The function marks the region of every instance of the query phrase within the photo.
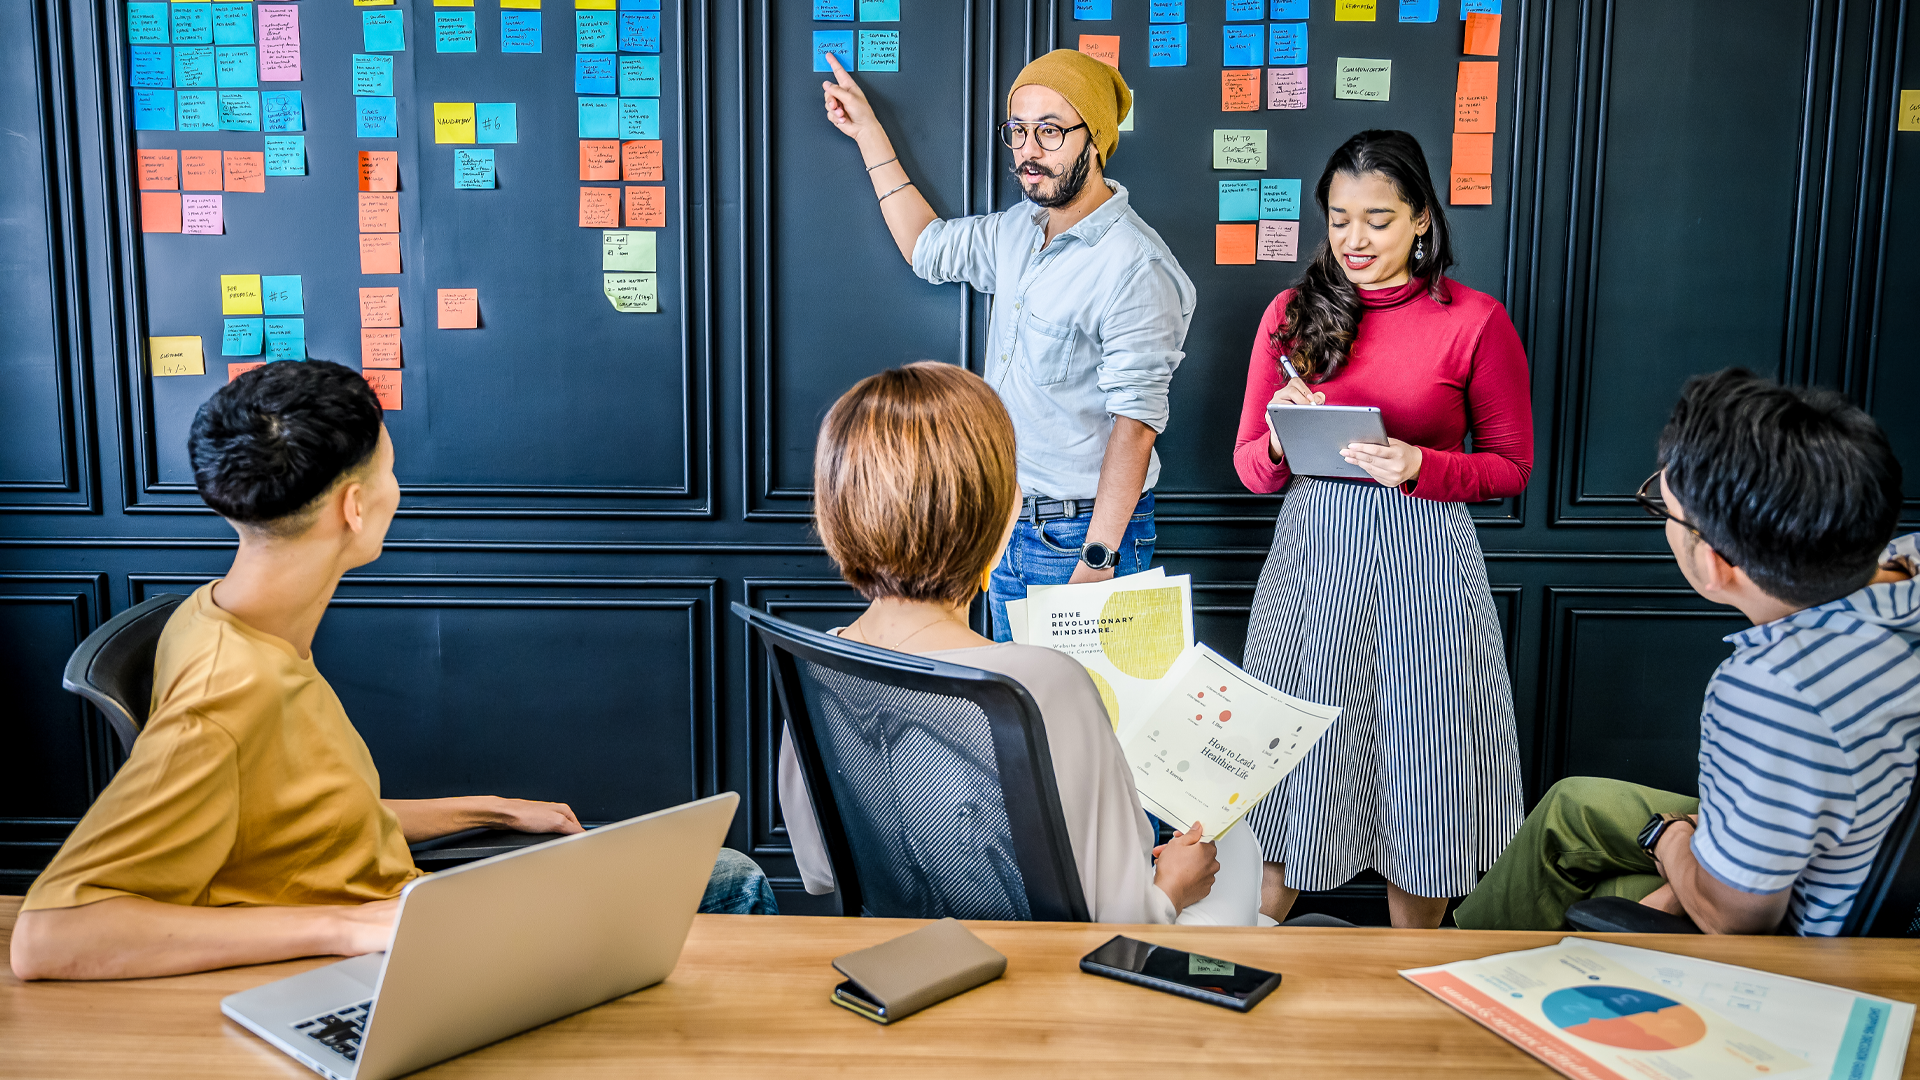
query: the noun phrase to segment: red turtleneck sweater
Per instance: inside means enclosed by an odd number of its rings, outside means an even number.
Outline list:
[[[1524,489],[1533,463],[1533,434],[1527,361],[1517,334],[1503,306],[1489,296],[1448,279],[1451,303],[1443,304],[1426,295],[1425,282],[1417,279],[1394,289],[1359,292],[1364,309],[1349,360],[1334,377],[1313,385],[1332,405],[1378,406],[1388,435],[1423,448],[1421,472],[1407,490],[1413,496],[1437,501],[1475,502],[1515,495]],[[1286,381],[1271,339],[1292,294],[1290,289],[1277,296],[1265,313],[1253,346],[1235,455],[1236,470],[1247,488],[1257,494],[1282,491],[1293,476],[1286,464],[1269,459],[1266,407]],[[1462,450],[1469,429],[1473,438],[1473,453]]]

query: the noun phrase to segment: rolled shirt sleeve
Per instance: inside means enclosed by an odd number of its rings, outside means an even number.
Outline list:
[[[954,219],[937,219],[929,224],[916,239],[912,261],[913,273],[932,284],[964,282],[982,293],[993,294],[996,290],[996,261],[999,256],[998,243],[1006,213],[1002,212]]]
[[[1133,418],[1159,434],[1165,431],[1169,415],[1169,394],[1173,373],[1184,357],[1182,347],[1192,312],[1192,299],[1182,288],[1178,275],[1161,260],[1151,259],[1138,265],[1114,295],[1100,322],[1103,351],[1097,380],[1110,415]]]

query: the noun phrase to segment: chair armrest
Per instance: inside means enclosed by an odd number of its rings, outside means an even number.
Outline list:
[[[1672,914],[1620,897],[1599,897],[1578,902],[1567,909],[1565,919],[1577,931],[1616,933],[1670,934],[1698,934],[1702,933],[1689,918]]]

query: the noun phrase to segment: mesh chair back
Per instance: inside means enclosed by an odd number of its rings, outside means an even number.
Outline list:
[[[1841,930],[1841,936],[1890,937],[1920,937],[1920,781],[1909,789],[1905,804],[1884,838],[1879,852]]]
[[[120,613],[91,633],[72,654],[63,674],[62,687],[99,707],[119,737],[124,752],[131,752],[133,743],[148,718],[151,703],[154,662],[158,639],[177,606],[187,598],[178,594],[162,594]]]
[[[779,697],[828,851],[844,913],[889,917],[1085,921],[1087,917],[1038,708],[1019,682],[999,674],[843,641],[735,604],[732,608],[758,632],[773,664]]]

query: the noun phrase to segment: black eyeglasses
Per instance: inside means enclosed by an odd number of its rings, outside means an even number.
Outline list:
[[[998,126],[999,138],[1010,149],[1019,149],[1025,145],[1028,130],[1032,129],[1034,136],[1043,150],[1051,152],[1061,149],[1069,133],[1086,128],[1085,123],[1064,127],[1051,122],[1030,123],[1009,120]]]
[[[1657,471],[1644,482],[1633,498],[1653,517],[1674,521],[1703,541],[1710,543],[1700,529],[1672,512],[1661,493],[1662,470]],[[1721,557],[1730,565],[1736,565],[1722,553]]]

